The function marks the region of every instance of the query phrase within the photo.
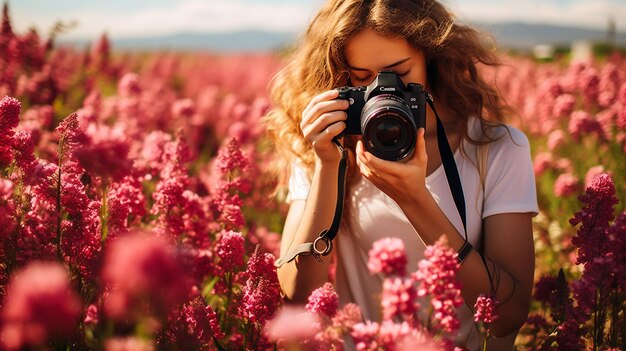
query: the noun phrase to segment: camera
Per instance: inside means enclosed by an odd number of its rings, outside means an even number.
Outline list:
[[[375,79],[370,85],[353,87],[349,86],[337,88],[339,95],[337,99],[348,100],[346,127],[342,135],[362,135],[363,142],[366,150],[379,158],[392,161],[400,161],[410,158],[414,152],[418,128],[425,127],[426,103],[426,94],[421,84],[409,83],[406,87],[396,72],[380,71]]]

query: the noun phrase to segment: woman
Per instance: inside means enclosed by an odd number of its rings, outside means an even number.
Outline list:
[[[533,282],[534,258],[531,218],[538,210],[528,141],[520,131],[503,123],[510,110],[496,91],[477,74],[477,64],[498,65],[497,57],[485,47],[477,31],[455,22],[443,5],[431,0],[328,0],[310,24],[302,44],[271,84],[275,107],[266,118],[268,128],[285,163],[281,169],[290,169],[288,200],[290,204],[281,242],[281,256],[299,245],[315,240],[321,231],[329,227],[333,218],[338,191],[338,170],[341,153],[332,141],[344,130],[348,101],[338,98],[336,87],[345,85],[362,86],[370,84],[381,69],[398,73],[404,83],[420,83],[433,97],[457,165],[467,207],[467,234],[473,249],[468,250],[458,273],[465,305],[458,309],[461,328],[456,339],[458,344],[473,349],[479,349],[479,337],[473,324],[471,308],[479,294],[496,293],[498,321],[490,328],[498,339],[491,342],[494,349],[511,349],[517,332],[527,318]],[[426,245],[431,245],[444,234],[453,250],[461,250],[464,245],[464,228],[447,183],[437,142],[435,114],[428,108],[425,129],[419,128],[414,155],[406,162],[384,161],[365,151],[359,137],[351,136],[342,139],[349,152],[346,204],[341,228],[336,239],[337,272],[335,286],[342,303],[356,302],[367,320],[380,320],[378,294],[381,289],[381,278],[367,273],[367,256],[373,242],[383,237],[394,236],[403,239],[409,260],[408,270],[415,271]],[[278,274],[286,299],[304,303],[310,293],[328,280],[329,259],[320,262],[313,257],[303,255],[279,267]],[[487,154],[484,170],[479,170],[481,153]],[[485,261],[477,252],[482,245]]]

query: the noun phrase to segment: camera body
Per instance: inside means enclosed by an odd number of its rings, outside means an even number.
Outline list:
[[[344,99],[349,101],[347,112],[346,128],[342,134],[355,135],[362,135],[364,145],[367,150],[379,158],[392,161],[401,161],[410,158],[414,152],[418,129],[425,126],[426,106],[426,94],[421,84],[410,83],[405,87],[403,82],[395,72],[381,71],[369,86],[345,87],[337,88],[339,95],[336,99]]]

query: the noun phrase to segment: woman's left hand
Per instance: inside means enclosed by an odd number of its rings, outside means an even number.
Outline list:
[[[378,158],[365,150],[362,140],[358,141],[356,147],[356,161],[362,175],[401,206],[405,203],[417,201],[428,193],[425,182],[428,157],[426,151],[424,133],[424,128],[419,128],[417,135],[417,139],[414,153],[411,159],[406,162],[399,162],[389,161]]]

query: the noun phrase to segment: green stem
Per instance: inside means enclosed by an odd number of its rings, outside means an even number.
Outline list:
[[[101,246],[104,247],[105,241],[108,234],[108,219],[109,215],[108,210],[108,198],[109,184],[107,179],[103,177],[101,187],[102,204],[100,212],[101,230]]]
[[[58,164],[57,182],[56,197],[56,211],[57,219],[56,236],[57,256],[60,262],[63,262],[62,246],[62,208],[61,203],[62,181],[62,152],[59,154]],[[60,149],[62,150],[62,146],[63,142],[61,141]]]

